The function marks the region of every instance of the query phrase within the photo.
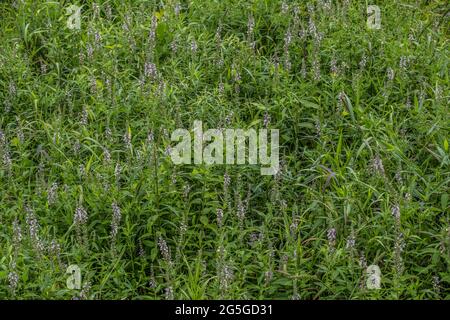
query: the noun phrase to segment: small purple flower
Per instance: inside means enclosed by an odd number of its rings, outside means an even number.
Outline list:
[[[197,52],[198,46],[196,41],[194,40],[192,40],[191,45],[190,47],[192,52],[195,53]]]
[[[53,182],[51,186],[48,191],[47,198],[48,203],[49,205],[53,205],[57,201],[58,195],[57,190],[58,192],[58,184],[57,182]]]
[[[388,80],[391,81],[394,79],[395,75],[395,73],[393,69],[389,67],[388,69],[387,67],[387,72],[386,70]]]
[[[19,277],[17,273],[18,272],[12,271],[8,273],[8,278],[9,288],[11,291],[14,296],[16,290],[18,286],[19,281]]]
[[[400,220],[400,208],[398,204],[397,204],[392,207],[391,212],[392,216],[398,221]]]
[[[158,246],[162,255],[164,260],[169,263],[171,262],[171,257],[169,248],[166,241],[161,237],[159,237],[158,242]]]
[[[266,111],[264,115],[263,124],[264,127],[267,128],[268,128],[269,124],[270,124],[271,118],[267,111]]]
[[[148,78],[153,80],[156,79],[157,75],[157,69],[155,64],[151,62],[146,62],[144,66],[144,75]]]
[[[216,210],[217,218],[217,222],[219,227],[222,227],[223,219],[223,209],[219,208]]]

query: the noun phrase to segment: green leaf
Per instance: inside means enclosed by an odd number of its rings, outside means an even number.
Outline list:
[[[448,206],[449,194],[445,193],[441,195],[441,208],[444,210],[446,210],[447,206]]]

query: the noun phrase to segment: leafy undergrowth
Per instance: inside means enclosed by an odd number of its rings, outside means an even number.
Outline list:
[[[236,1],[232,0],[152,1],[81,1],[81,30],[68,28],[66,5],[41,0],[3,1],[0,5],[0,279],[0,299],[450,299],[449,141],[450,115],[448,107],[448,8],[445,1],[374,1],[381,9],[381,29],[368,29],[366,3],[359,1]],[[170,158],[171,134],[177,128],[192,129],[194,120],[202,120],[205,128],[280,129],[280,171],[274,176],[262,176],[259,165],[175,165]],[[381,269],[381,289],[368,290],[366,268],[374,263]],[[67,288],[67,266],[76,264],[81,270],[81,290]]]

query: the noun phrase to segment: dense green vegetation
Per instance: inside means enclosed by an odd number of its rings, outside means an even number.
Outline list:
[[[450,202],[448,2],[444,1],[279,1],[263,0],[119,1],[66,1],[20,0],[0,2],[0,299],[450,299]],[[206,128],[259,128],[280,129],[280,172],[274,176],[262,176],[258,165],[174,165],[168,154],[171,133],[177,128],[191,129],[195,120],[201,120]],[[66,287],[68,265],[79,265],[83,283],[80,290]],[[381,269],[381,289],[368,290],[366,268],[373,263]],[[367,5],[379,5],[381,12],[381,29],[367,28]],[[67,28],[70,4],[81,5],[81,30]]]

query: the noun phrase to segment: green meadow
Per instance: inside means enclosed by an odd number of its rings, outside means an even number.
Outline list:
[[[450,206],[449,7],[447,1],[353,1],[197,0],[73,1],[13,0],[0,2],[0,299],[450,299]],[[179,127],[193,132],[194,121],[202,121],[203,129],[279,130],[279,172],[262,176],[260,164],[175,164],[170,156],[175,144],[170,135]],[[375,277],[366,269],[380,268]],[[380,14],[370,8],[376,4]]]

